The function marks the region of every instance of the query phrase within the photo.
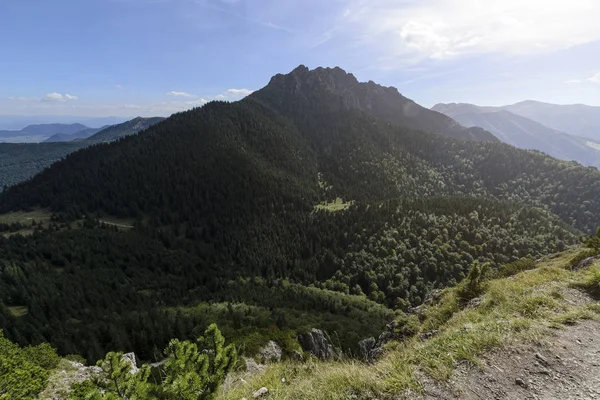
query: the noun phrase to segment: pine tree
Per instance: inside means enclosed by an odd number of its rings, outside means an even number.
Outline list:
[[[170,342],[165,352],[170,359],[165,365],[166,378],[163,383],[163,389],[167,398],[181,400],[209,400],[214,398],[217,389],[223,382],[228,373],[234,366],[237,360],[237,354],[233,345],[224,346],[225,340],[215,323],[211,324],[205,332],[205,336],[198,339],[196,343],[175,339]]]

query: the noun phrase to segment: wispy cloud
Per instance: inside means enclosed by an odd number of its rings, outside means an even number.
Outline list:
[[[594,0],[507,0],[492,2],[485,0],[404,0],[353,0],[348,8],[342,11],[339,19],[331,32],[352,38],[357,45],[377,56],[382,55],[381,60],[373,60],[390,66],[403,67],[426,60],[442,60],[481,54],[500,54],[508,56],[546,53],[558,51],[574,46],[600,40],[600,25],[597,21],[597,16],[600,12],[600,3]],[[327,40],[328,34],[320,39]]]
[[[228,94],[234,96],[246,96],[251,94],[252,92],[253,94],[253,90],[248,89],[244,88],[237,89],[233,88],[235,89],[229,89],[225,92]]]
[[[78,100],[78,97],[73,95],[67,94],[61,94],[56,92],[52,92],[47,94],[42,97],[35,97],[13,96],[7,98],[12,101],[27,102],[62,102],[73,101]]]
[[[197,97],[196,95],[181,91],[171,91],[165,94],[168,96],[177,97],[183,97],[192,98]]]
[[[598,73],[593,76],[587,79],[587,81],[598,84],[600,84],[600,73]]]
[[[253,91],[249,89],[243,88],[233,88],[215,96],[214,95],[214,99],[219,100],[238,100],[251,94]]]
[[[63,94],[65,95],[55,92],[51,93],[47,93],[41,100],[43,101],[56,102],[62,102],[69,101],[78,100],[78,97],[73,95],[67,94]]]
[[[12,96],[11,96],[7,98],[12,101],[27,102],[40,101],[40,98],[30,97],[18,96],[16,97]]]
[[[245,88],[231,88],[217,95],[205,96],[200,96],[185,92],[173,91],[166,94],[174,99],[167,101],[160,101],[145,103],[116,103],[108,104],[84,102],[75,102],[79,97],[69,94],[49,93],[41,97],[26,97],[20,96],[8,97],[8,101],[5,105],[13,104],[12,109],[32,113],[66,113],[70,115],[105,115],[132,116],[133,114],[147,116],[168,116],[174,113],[188,110],[193,108],[200,107],[213,100],[236,101],[252,93],[252,90]]]
[[[600,84],[600,73],[598,73],[586,79],[571,79],[564,82],[566,84],[580,84],[589,82],[590,83]]]
[[[152,116],[168,116],[174,113],[188,110],[197,107],[201,107],[211,100],[204,98],[198,98],[198,99],[186,101],[168,101],[152,103],[133,103],[111,104],[81,104],[72,106],[72,110],[78,110],[85,115],[91,114],[106,115],[129,116],[133,115]]]
[[[222,6],[218,6],[211,2],[204,0],[195,0],[194,2],[203,8],[208,9],[229,15],[250,23],[258,25],[263,27],[288,33],[289,34],[295,34],[299,33],[295,30],[276,23],[270,20],[265,20],[249,15],[246,13],[242,13],[235,11],[235,6],[241,1],[237,0],[219,0]]]

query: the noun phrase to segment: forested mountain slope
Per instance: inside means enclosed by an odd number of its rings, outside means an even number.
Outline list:
[[[362,86],[340,69],[298,70],[274,77],[267,87],[236,103],[216,102],[173,116],[138,135],[76,151],[26,182],[10,188],[0,195],[2,212],[41,207],[54,211],[53,219],[28,237],[12,234],[22,227],[2,225],[7,237],[0,238],[0,325],[11,339],[23,344],[48,340],[62,353],[77,352],[94,361],[108,350],[134,350],[145,359],[153,359],[155,348],[163,348],[169,337],[192,337],[215,320],[234,341],[247,344],[249,351],[270,336],[292,344],[297,333],[316,327],[339,334],[342,349],[355,349],[358,340],[381,330],[394,310],[420,303],[429,291],[460,280],[475,260],[495,265],[564,249],[583,231],[593,231],[600,221],[600,172],[493,141],[464,140],[423,130],[440,114],[425,113],[426,118],[400,118],[384,105],[387,98],[401,95],[371,83]],[[118,231],[98,222],[108,215],[133,221],[134,229]],[[343,210],[331,212],[334,199]]]
[[[70,134],[62,133],[58,133],[53,135],[43,142],[68,142],[76,140],[81,140],[86,139],[99,132],[102,130],[108,128],[105,126],[101,128],[89,128]]]
[[[310,71],[300,84],[287,85],[297,80],[298,69],[286,76],[275,77],[270,85],[237,103],[213,102],[201,108],[175,115],[143,135],[127,138],[118,143],[96,146],[74,154],[26,183],[12,188],[0,198],[0,207],[4,212],[23,207],[49,206],[56,210],[75,212],[103,211],[119,216],[138,217],[151,215],[158,225],[206,218],[227,209],[253,209],[250,214],[262,212],[255,205],[262,204],[273,210],[310,208],[319,197],[341,197],[347,200],[379,200],[400,196],[453,195],[484,195],[545,206],[578,229],[593,230],[597,221],[590,219],[600,211],[600,201],[594,196],[600,188],[598,171],[559,161],[543,155],[518,150],[504,144],[457,140],[396,125],[392,119],[380,119],[347,105],[344,98],[317,79],[325,70]],[[318,173],[327,186],[324,195],[317,184]],[[330,74],[338,76],[339,70],[329,70]],[[221,205],[213,210],[212,203]]]
[[[162,117],[154,117],[148,118],[138,117],[123,123],[110,126],[90,136],[89,140],[93,142],[107,142],[131,135],[135,134],[143,130],[164,120]]]
[[[452,104],[438,104],[432,108],[447,115],[468,127],[479,126],[491,132],[502,141],[520,148],[539,150],[559,159],[576,161],[587,166],[600,166],[600,145],[595,145],[588,139],[571,135],[545,126],[528,118],[518,115],[497,107],[481,107],[469,104]]]

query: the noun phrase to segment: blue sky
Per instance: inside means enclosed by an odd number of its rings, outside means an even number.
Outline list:
[[[319,66],[340,66],[361,79],[396,87],[405,95],[426,106],[441,102],[469,102],[485,105],[501,105],[529,99],[565,104],[576,103],[600,105],[600,3],[596,0],[505,0],[495,2],[484,0],[115,0],[2,0],[0,7],[0,115],[20,115],[137,116],[166,115],[216,99],[235,100],[267,84],[271,75],[288,72],[300,64],[313,68]]]

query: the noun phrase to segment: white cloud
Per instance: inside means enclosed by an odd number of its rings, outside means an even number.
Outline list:
[[[214,99],[219,100],[228,100],[232,101],[239,100],[253,93],[253,90],[248,89],[244,88],[233,88],[215,96],[214,95]]]
[[[209,100],[202,98],[200,98],[200,99],[192,101],[188,101],[184,103],[187,106],[195,107],[199,107],[209,102]]]
[[[27,102],[37,101],[41,100],[39,98],[27,97],[20,96],[16,97],[11,97],[13,96],[7,98],[12,101]]]
[[[244,88],[237,89],[233,88],[235,89],[228,89],[226,93],[233,96],[246,96],[252,93],[254,91]]]
[[[235,101],[253,92],[241,87],[227,90],[216,96],[207,96],[201,97],[194,95],[182,96],[180,91],[171,101],[160,101],[144,103],[121,103],[105,104],[92,102],[88,99],[84,102],[73,102],[78,97],[68,94],[50,93],[40,98],[18,97],[9,97],[4,104],[0,98],[0,109],[9,110],[17,114],[26,113],[33,114],[37,113],[46,114],[96,116],[112,115],[128,117],[139,115],[144,116],[168,116],[174,113],[188,110],[196,107],[200,107],[212,100],[220,100]]]
[[[78,98],[79,97],[68,94],[64,94],[64,95],[59,93],[53,92],[54,93],[49,93],[44,96],[41,100],[43,101],[56,102],[62,102],[66,101],[77,100]]]
[[[587,79],[587,81],[598,84],[600,84],[600,73],[598,73],[593,76]]]
[[[78,100],[78,97],[73,95],[67,94],[63,94],[58,93],[54,92],[53,93],[49,93],[42,97],[41,98],[37,97],[23,97],[25,96],[8,97],[8,99],[12,101],[27,102],[64,102]]]
[[[186,92],[178,91],[173,91],[166,93],[167,96],[178,97],[185,97],[190,98],[197,97],[197,96]]]
[[[579,84],[588,82],[593,83],[600,84],[600,73],[598,73],[586,79],[571,79],[564,82],[564,83],[569,84]]]
[[[117,84],[116,83],[115,88],[120,90],[124,88],[124,86],[120,84]]]
[[[463,56],[484,54],[524,55],[558,51],[577,45],[600,40],[600,24],[596,21],[600,11],[600,3],[596,0],[504,0],[500,1],[478,0],[354,0],[350,8],[351,12],[343,11],[336,27],[338,32],[355,37],[358,45],[386,55],[382,60],[392,68],[394,63],[413,64],[428,59],[448,59]]]

